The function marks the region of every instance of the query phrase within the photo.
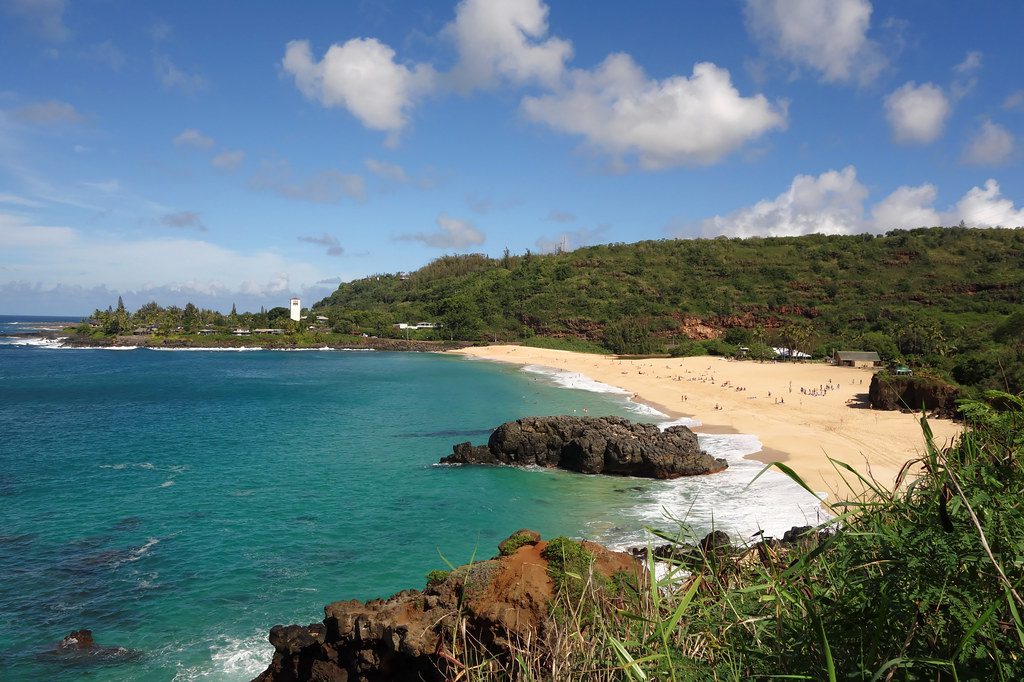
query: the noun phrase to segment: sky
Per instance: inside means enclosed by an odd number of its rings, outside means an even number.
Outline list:
[[[0,314],[85,314],[122,296],[130,309],[147,302],[241,310],[282,305],[294,294],[310,305],[346,281],[378,273],[413,270],[446,253],[545,252],[594,244],[653,239],[859,233],[937,225],[1024,226],[1024,61],[1019,50],[1024,3],[842,0],[744,0],[713,2],[548,2],[529,0],[160,3],[131,0],[0,0]]]

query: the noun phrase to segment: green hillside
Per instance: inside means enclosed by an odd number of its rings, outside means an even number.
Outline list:
[[[392,327],[395,322],[441,321],[444,337],[507,341],[545,337],[623,352],[673,351],[679,354],[732,351],[736,346],[782,345],[822,355],[837,347],[876,350],[886,358],[934,367],[968,384],[982,384],[999,373],[999,361],[1012,359],[1014,343],[996,344],[991,335],[1008,316],[1024,309],[1024,231],[1003,229],[931,228],[871,235],[777,238],[670,240],[586,247],[568,253],[509,255],[496,259],[480,255],[444,256],[409,274],[377,275],[347,283],[313,308],[330,317],[335,330],[390,335],[408,334]]]

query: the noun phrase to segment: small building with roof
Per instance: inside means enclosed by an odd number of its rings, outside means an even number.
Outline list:
[[[882,362],[877,352],[853,351],[835,351],[833,358],[833,363],[838,366],[857,367],[878,367],[882,366]]]

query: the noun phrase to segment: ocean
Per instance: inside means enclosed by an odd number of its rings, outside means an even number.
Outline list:
[[[485,442],[490,430],[502,422],[534,414],[618,415],[661,424],[668,419],[619,390],[579,376],[538,367],[515,367],[445,355],[362,351],[160,351],[144,349],[68,349],[40,338],[11,337],[12,333],[58,329],[64,320],[0,317],[0,557],[6,573],[0,583],[0,679],[248,680],[263,670],[273,654],[266,635],[273,624],[319,622],[324,604],[340,599],[382,597],[424,583],[426,572],[493,556],[498,542],[519,528],[530,527],[549,537],[564,534],[622,547],[648,542],[647,526],[700,536],[716,527],[744,540],[759,529],[777,535],[794,525],[821,521],[816,500],[774,470],[747,486],[763,465],[743,458],[762,447],[753,435],[701,435],[703,449],[730,461],[725,473],[671,481],[587,476],[552,470],[435,465],[459,441]],[[67,657],[53,651],[64,634],[89,627],[99,645],[115,648],[106,657]]]

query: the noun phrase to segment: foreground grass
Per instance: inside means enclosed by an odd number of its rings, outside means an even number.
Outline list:
[[[987,401],[963,405],[970,424],[954,446],[943,449],[933,442],[926,420],[921,419],[927,455],[904,469],[905,475],[921,464],[924,474],[890,492],[838,462],[835,466],[865,492],[861,498],[832,507],[838,532],[810,534],[794,548],[766,542],[743,551],[709,550],[670,564],[668,573],[643,585],[623,585],[611,591],[579,566],[563,573],[576,581],[573,589],[559,591],[558,617],[540,641],[519,643],[511,655],[486,655],[470,641],[458,643],[457,677],[463,679],[580,680],[736,680],[763,679],[840,680],[1024,680],[1024,602],[1021,598],[1024,568],[1024,399],[992,392]]]

